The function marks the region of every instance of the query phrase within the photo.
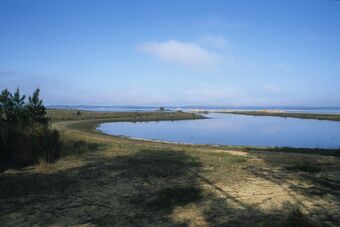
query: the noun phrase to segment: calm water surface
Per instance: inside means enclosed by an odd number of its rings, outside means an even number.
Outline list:
[[[340,122],[275,117],[263,116],[251,116],[227,114],[214,114],[205,115],[210,119],[196,120],[174,121],[146,122],[140,122],[134,123],[128,122],[106,123],[101,124],[97,129],[107,134],[124,136],[147,139],[151,139],[185,143],[210,144],[237,145],[262,146],[282,146],[312,148],[340,148]]]

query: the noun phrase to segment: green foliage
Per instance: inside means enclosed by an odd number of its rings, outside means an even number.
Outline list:
[[[291,166],[286,167],[287,170],[294,171],[299,171],[312,173],[316,173],[321,172],[321,168],[318,166],[317,166],[314,164],[307,162],[304,162]]]
[[[19,88],[18,87],[16,91],[14,94],[10,94],[10,101],[12,104],[11,115],[11,121],[16,124],[18,124],[23,122],[26,120],[24,104],[26,103],[24,101],[26,96],[25,95],[21,96],[20,93]]]
[[[26,96],[20,94],[19,88],[12,94],[6,89],[1,92],[0,99],[0,169],[30,164],[43,160],[50,162],[58,158],[60,146],[59,139],[59,135],[57,131],[48,128],[48,119],[46,116],[46,110],[41,99],[39,97],[39,89],[35,90],[32,96],[30,96],[27,105],[25,101]]]
[[[46,116],[46,109],[43,104],[43,102],[39,97],[40,89],[36,89],[33,94],[33,95],[29,97],[29,103],[27,104],[27,108],[28,120],[31,125],[31,126],[35,126],[37,123],[45,125],[49,124],[48,123],[48,119]]]
[[[76,155],[83,154],[89,152],[97,151],[103,148],[104,146],[103,144],[97,143],[88,142],[84,140],[80,140],[66,139],[64,138],[60,153],[61,153],[61,156]]]
[[[11,96],[10,92],[6,89],[2,91],[0,97],[0,102],[1,116],[1,120],[6,120],[10,121],[12,117],[11,115],[13,107],[13,102],[12,104]]]

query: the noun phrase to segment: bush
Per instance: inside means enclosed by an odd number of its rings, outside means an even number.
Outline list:
[[[60,145],[59,140],[59,134],[56,130],[52,130],[48,128],[49,119],[46,116],[46,111],[41,99],[39,97],[40,90],[38,88],[29,98],[29,102],[25,105],[25,96],[20,95],[19,88],[13,95],[6,89],[1,92],[0,99],[0,169],[4,169],[12,167],[17,167],[36,163],[42,160],[49,162],[56,160],[59,156]]]
[[[60,149],[59,134],[57,130],[52,130],[44,127],[33,131],[24,128],[18,129],[2,123],[1,132],[2,138],[0,143],[1,157],[0,168],[3,169],[19,167],[33,164],[43,160],[49,163],[54,161],[59,158],[60,154]]]
[[[46,162],[50,162],[54,161],[60,157],[60,152],[59,154],[61,144],[60,144],[59,140],[60,136],[57,130],[53,129],[53,130],[48,129],[44,129],[42,134],[40,136],[40,141],[42,141],[42,146],[39,153],[35,155],[35,159],[40,158],[42,157]]]
[[[62,156],[75,155],[79,155],[84,153],[94,151],[100,149],[102,146],[102,144],[96,143],[90,143],[86,141],[82,140],[76,140],[70,139],[72,140],[66,139],[64,139],[61,147],[60,154]]]
[[[312,163],[307,162],[304,162],[291,166],[286,167],[287,170],[294,171],[299,171],[312,173],[316,173],[321,172],[321,168]]]

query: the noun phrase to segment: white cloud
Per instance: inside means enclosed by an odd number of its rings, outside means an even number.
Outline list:
[[[210,46],[214,48],[223,49],[230,47],[230,42],[222,37],[209,35],[210,36],[205,36],[200,39],[201,42]]]
[[[171,40],[163,42],[156,42],[158,41],[148,42],[144,43],[138,46],[138,50],[148,54],[152,55],[158,59],[168,62],[177,64],[183,66],[193,68],[209,68],[217,65],[222,62],[222,56],[214,52],[202,47],[196,43],[186,42],[182,42],[175,40]]]

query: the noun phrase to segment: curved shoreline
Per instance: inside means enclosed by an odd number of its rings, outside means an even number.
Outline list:
[[[117,119],[112,120],[106,119],[97,119],[93,120],[89,120],[83,121],[84,120],[74,121],[66,121],[62,123],[70,123],[65,127],[97,135],[108,136],[106,137],[125,139],[130,141],[141,142],[160,143],[167,144],[188,146],[199,147],[219,147],[225,149],[229,149],[245,151],[262,151],[279,152],[292,153],[311,154],[315,154],[335,156],[340,156],[340,149],[315,148],[304,148],[286,147],[264,146],[252,146],[238,145],[208,144],[186,143],[158,140],[138,138],[135,138],[127,136],[114,135],[108,134],[96,129],[97,126],[102,123],[119,122],[132,122],[127,120],[117,121]]]

